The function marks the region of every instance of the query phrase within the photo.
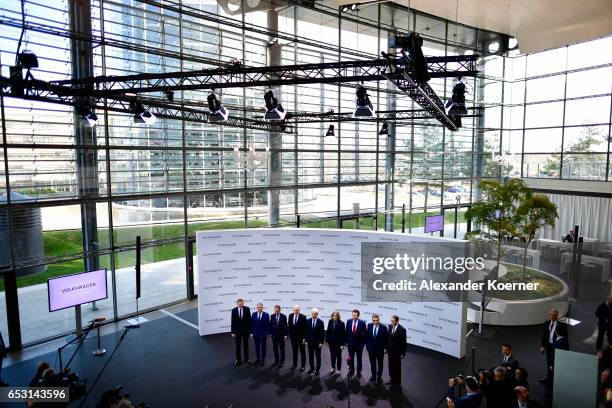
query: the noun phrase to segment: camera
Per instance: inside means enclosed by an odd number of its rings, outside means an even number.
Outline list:
[[[482,374],[487,382],[492,382],[494,379],[494,373],[495,367],[487,369],[478,369],[479,376],[481,374]]]
[[[67,387],[69,390],[69,402],[75,401],[83,397],[86,393],[86,388],[87,380],[81,380],[76,372],[70,372],[68,369],[63,372],[54,374],[46,379],[40,381],[40,386],[47,387]]]
[[[101,396],[96,408],[113,408],[117,406],[120,402],[129,398],[130,394],[123,391],[123,386],[119,385],[114,388],[110,390],[105,391]],[[148,404],[142,402],[134,406],[134,408],[148,408]]]

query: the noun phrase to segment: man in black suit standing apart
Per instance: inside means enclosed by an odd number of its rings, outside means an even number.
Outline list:
[[[607,333],[608,344],[612,344],[612,336],[611,332],[612,324],[612,296],[609,296],[606,301],[598,306],[596,310],[596,316],[598,320],[598,333],[596,343],[596,351],[600,354],[603,344],[604,337]]]
[[[387,345],[387,327],[380,324],[380,318],[376,313],[372,317],[372,323],[368,324],[366,342],[366,348],[368,352],[371,369],[371,375],[370,382],[375,382],[382,383],[382,376],[384,357]]]
[[[501,348],[502,352],[502,358],[499,366],[504,367],[511,371],[510,375],[513,375],[516,370],[519,366],[519,362],[514,357],[512,353],[512,348],[510,344],[504,343]]]
[[[567,325],[564,323],[558,321],[558,310],[552,309],[549,314],[550,320],[545,322],[545,326],[542,334],[540,352],[546,354],[547,376],[538,380],[543,383],[552,381],[551,375],[554,374],[554,363],[555,349],[564,347],[558,347],[559,341],[557,340],[562,340],[569,345]]]
[[[244,356],[244,361],[248,363],[249,361],[249,346],[248,346],[251,322],[251,313],[249,307],[244,306],[244,299],[237,299],[237,307],[233,308],[231,314],[231,334],[235,341],[235,365],[238,366],[242,363],[240,342],[243,342]]]
[[[300,306],[296,304],[293,308],[293,312],[288,319],[288,329],[289,337],[291,342],[293,358],[293,364],[291,368],[294,371],[297,367],[298,351],[301,356],[301,362],[300,371],[302,372],[305,370],[306,358],[304,340],[306,319],[305,315],[300,313]]]
[[[287,319],[285,315],[280,312],[281,308],[280,305],[274,305],[274,313],[270,318],[270,335],[272,339],[273,350],[275,361],[272,366],[276,366],[278,364],[281,369],[283,367],[285,358],[285,341],[288,334]]]
[[[407,337],[405,328],[399,324],[399,317],[396,315],[392,315],[390,321],[391,323],[388,328],[388,338],[387,347],[389,372],[390,380],[387,384],[396,387],[401,387],[401,360],[405,357],[406,349],[406,343]]]
[[[355,373],[355,356],[357,359],[357,378],[361,378],[362,362],[362,354],[366,339],[366,325],[364,321],[359,319],[360,311],[356,309],[352,311],[352,319],[347,321],[346,326],[346,342],[349,354],[349,371],[348,375],[351,376]]]
[[[306,321],[305,336],[304,342],[308,346],[309,360],[309,364],[310,368],[308,374],[312,375],[314,373],[317,377],[320,373],[321,359],[321,349],[324,343],[325,337],[325,327],[322,319],[318,318],[319,309],[313,308],[311,312],[311,317]],[[315,363],[315,356],[316,358],[316,366]]]

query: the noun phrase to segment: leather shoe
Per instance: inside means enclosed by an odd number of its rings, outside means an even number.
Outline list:
[[[300,372],[304,372],[305,371],[305,367],[303,365],[300,369]]]

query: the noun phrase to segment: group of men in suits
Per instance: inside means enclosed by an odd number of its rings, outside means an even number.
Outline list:
[[[360,310],[353,310],[351,319],[343,323],[339,311],[333,312],[326,328],[324,321],[320,318],[318,309],[312,308],[309,319],[302,313],[299,305],[295,305],[291,314],[287,316],[281,312],[281,305],[275,305],[273,315],[263,311],[263,303],[258,303],[255,312],[251,312],[242,299],[238,299],[236,307],[231,311],[231,334],[235,341],[236,367],[249,360],[249,337],[253,338],[256,354],[255,364],[265,365],[267,336],[271,337],[274,356],[274,366],[284,367],[285,357],[285,341],[289,338],[292,349],[292,370],[298,369],[298,356],[300,360],[300,372],[305,371],[306,361],[306,347],[308,351],[309,367],[308,375],[319,375],[321,364],[321,349],[326,342],[329,346],[331,363],[330,374],[341,374],[342,352],[346,346],[348,353],[349,376],[354,376],[356,367],[357,378],[361,378],[363,348],[367,350],[370,362],[372,382],[382,382],[384,355],[388,354],[389,385],[401,386],[401,361],[406,355],[406,329],[400,325],[398,315],[391,316],[390,325],[381,324],[379,315],[372,315],[372,322],[368,324],[360,318]]]

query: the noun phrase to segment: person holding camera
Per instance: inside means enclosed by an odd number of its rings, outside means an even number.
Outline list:
[[[477,380],[473,377],[470,376],[464,379],[459,377],[449,379],[449,386],[447,396],[447,408],[479,408],[482,400],[482,395],[479,389]],[[458,397],[455,396],[456,386],[465,386],[465,395]]]
[[[479,372],[479,378],[480,388],[486,398],[488,408],[510,408],[514,398],[513,385],[511,376],[507,376],[507,369],[503,367],[497,367],[492,370]]]

